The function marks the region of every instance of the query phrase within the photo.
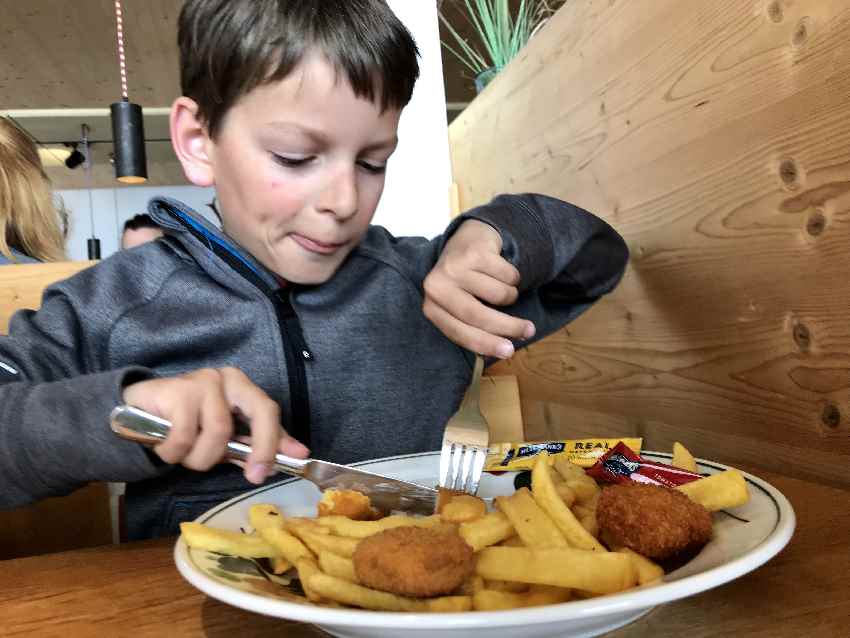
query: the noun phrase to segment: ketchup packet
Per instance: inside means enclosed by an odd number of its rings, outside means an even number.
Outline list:
[[[660,485],[671,488],[703,478],[701,475],[666,464],[649,461],[642,458],[621,441],[601,457],[598,462],[586,471],[588,475],[599,481],[613,483],[621,483],[636,482]]]

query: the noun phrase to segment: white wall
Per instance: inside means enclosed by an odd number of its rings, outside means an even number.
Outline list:
[[[421,74],[410,103],[403,113],[399,128],[399,145],[389,164],[384,194],[373,222],[382,225],[398,236],[412,235],[432,237],[442,232],[449,220],[449,192],[451,177],[442,65],[436,3],[419,0],[389,0],[389,4],[414,35],[421,54]],[[154,187],[119,185],[115,188],[93,190],[94,234],[101,240],[101,255],[105,258],[118,248],[120,231],[125,220],[146,209],[147,200],[154,195],[167,195],[184,201],[200,212],[212,216],[206,204],[212,200],[213,190],[188,186]],[[92,235],[88,190],[65,190],[59,192],[71,214],[71,228],[67,248],[70,259],[87,259],[86,239]]]

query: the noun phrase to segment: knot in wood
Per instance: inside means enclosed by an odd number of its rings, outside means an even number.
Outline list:
[[[793,339],[801,351],[808,351],[811,343],[811,337],[809,329],[803,323],[797,323],[793,329]]]
[[[807,232],[812,236],[818,236],[824,231],[826,224],[826,218],[821,212],[815,212],[808,219],[806,227]]]
[[[767,10],[769,18],[775,23],[780,23],[783,19],[783,11],[782,6],[779,0],[775,0],[769,4]]]
[[[792,159],[783,159],[779,165],[779,175],[781,180],[786,187],[793,190],[799,187],[800,171],[796,162]]]
[[[824,425],[831,428],[835,428],[840,425],[841,415],[839,408],[833,403],[829,402],[825,406],[822,412],[821,418]]]

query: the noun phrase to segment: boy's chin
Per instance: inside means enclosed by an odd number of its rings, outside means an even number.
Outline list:
[[[285,268],[275,269],[275,271],[285,282],[297,285],[318,285],[326,282],[331,279],[338,269],[338,264],[334,267],[293,269],[291,268]]]

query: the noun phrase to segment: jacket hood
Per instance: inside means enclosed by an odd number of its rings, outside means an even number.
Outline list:
[[[195,258],[205,260],[216,257],[215,253],[223,251],[236,259],[256,275],[268,286],[273,289],[281,287],[278,278],[219,228],[183,202],[167,197],[159,196],[151,199],[148,204],[148,213],[166,234],[179,237],[181,242],[192,254]]]

